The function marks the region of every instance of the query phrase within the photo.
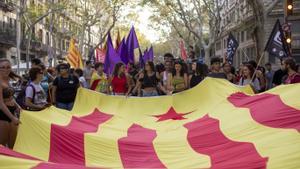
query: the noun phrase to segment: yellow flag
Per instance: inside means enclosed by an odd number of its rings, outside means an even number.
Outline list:
[[[81,68],[81,69],[83,68],[83,64],[81,55],[78,49],[76,48],[75,43],[75,39],[72,38],[70,42],[70,46],[68,52],[68,54],[66,58],[68,62],[71,66],[71,67],[76,68]]]

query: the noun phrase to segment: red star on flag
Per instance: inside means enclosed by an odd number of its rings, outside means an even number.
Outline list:
[[[173,107],[171,107],[168,111],[167,113],[160,115],[153,116],[157,118],[158,118],[157,122],[161,121],[172,120],[182,120],[187,119],[184,116],[193,112],[192,110],[192,112],[184,113],[177,113]]]

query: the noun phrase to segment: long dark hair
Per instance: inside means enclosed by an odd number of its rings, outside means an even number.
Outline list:
[[[184,66],[182,62],[178,61],[177,60],[174,64],[174,66],[172,74],[174,76],[176,76],[176,72],[175,65],[177,64],[181,65],[180,76],[183,77],[186,72],[184,68]]]
[[[150,67],[153,72],[155,72],[155,67],[153,62],[151,61],[147,61],[145,65],[148,64],[149,64]],[[144,74],[148,73],[147,72],[145,66],[144,69]]]
[[[208,71],[208,66],[205,64],[204,64],[197,62],[196,65],[196,69],[194,73],[197,75],[203,77],[201,78],[205,78],[208,74],[209,70]]]
[[[15,80],[22,80],[22,77],[16,74],[15,72],[11,71],[9,74],[9,78]],[[7,59],[3,58],[4,59],[0,59],[0,63],[5,62],[9,62],[9,63],[11,62]]]
[[[250,64],[245,64],[245,68],[246,67],[249,69],[250,73],[250,77],[253,77],[253,75],[255,71],[254,67]],[[246,78],[248,77],[243,77]]]
[[[120,62],[116,64],[114,68],[113,75],[113,76],[117,77],[118,76],[118,72],[120,68],[124,65],[122,62]],[[124,74],[120,75],[123,76],[124,76]]]

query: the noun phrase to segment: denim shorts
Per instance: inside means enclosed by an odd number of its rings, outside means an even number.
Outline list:
[[[56,105],[57,108],[64,109],[70,111],[72,110],[74,103],[74,102],[69,103],[65,103],[57,102]]]
[[[142,96],[145,97],[149,97],[158,96],[158,92],[155,90],[151,91],[147,91],[143,90],[143,92]]]

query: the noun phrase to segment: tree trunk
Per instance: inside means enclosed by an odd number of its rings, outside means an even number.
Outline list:
[[[32,29],[30,26],[29,31],[26,43],[26,68],[29,69],[29,61],[30,63],[29,53],[31,44],[32,36]]]
[[[207,65],[210,65],[210,47],[206,46],[205,48],[204,46],[205,56],[204,60]]]
[[[85,33],[86,27],[84,23],[82,26],[81,33],[79,41],[79,50],[82,55],[83,53],[84,43]]]
[[[20,71],[20,67],[21,51],[20,47],[21,41],[21,20],[20,22],[21,9],[19,8],[17,8],[16,27],[16,50],[17,56],[16,54],[17,58],[17,72],[19,75]],[[21,6],[21,1],[18,1],[18,6]]]
[[[49,66],[53,67],[52,62],[54,59],[54,67],[56,64],[56,49],[55,38],[53,34],[54,18],[54,13],[52,13],[50,19],[50,24],[49,22],[50,26],[49,29],[50,33],[49,33],[51,38],[50,43],[48,46],[49,51],[48,49],[49,58],[51,61],[51,63],[49,63]],[[52,0],[51,3],[52,6],[54,4],[54,0]]]

